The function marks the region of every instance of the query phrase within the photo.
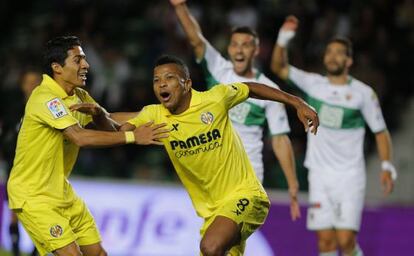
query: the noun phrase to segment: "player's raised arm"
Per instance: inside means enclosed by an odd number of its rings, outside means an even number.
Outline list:
[[[272,72],[279,76],[281,79],[286,80],[288,79],[289,65],[288,59],[287,46],[290,40],[294,37],[299,23],[298,19],[294,16],[291,15],[286,18],[284,23],[279,31],[278,37],[273,50],[271,62],[271,66],[270,67]]]
[[[170,0],[170,2],[174,8],[180,23],[181,24],[194,51],[195,55],[197,59],[202,59],[205,49],[205,44],[201,29],[198,23],[194,17],[190,12],[186,4],[186,0]]]
[[[293,95],[285,92],[279,89],[270,87],[263,84],[252,82],[245,82],[243,83],[249,86],[249,97],[265,100],[270,100],[284,103],[293,107],[297,110],[297,115],[299,119],[303,124],[306,131],[310,128],[312,133],[316,134],[319,123],[318,115],[315,110],[299,97]]]

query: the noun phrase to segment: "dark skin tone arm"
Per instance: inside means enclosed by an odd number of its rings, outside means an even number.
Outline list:
[[[285,92],[281,90],[267,86],[263,84],[252,82],[245,82],[243,83],[249,86],[249,97],[255,98],[263,100],[270,100],[280,102],[291,106],[295,108],[297,112],[297,116],[304,126],[306,131],[310,128],[312,133],[316,134],[319,123],[318,115],[315,110],[304,101],[300,98],[291,94]]]
[[[109,113],[99,105],[95,103],[80,103],[78,104],[74,104],[68,108],[72,111],[78,111],[87,114],[91,115],[93,119],[93,122],[87,125],[89,126],[86,126],[90,129],[106,131],[116,131],[119,129],[119,125],[116,121],[111,118],[110,117]]]
[[[89,129],[85,129],[79,126],[79,124],[75,124],[63,130],[63,135],[73,143],[81,147],[103,147],[121,145],[126,144],[125,133],[121,131],[117,132],[99,131]],[[131,130],[134,132],[135,140],[135,144],[144,145],[151,145],[149,144],[162,145],[159,139],[167,138],[169,130],[164,128],[167,124],[161,124],[153,125],[153,122],[150,122]]]

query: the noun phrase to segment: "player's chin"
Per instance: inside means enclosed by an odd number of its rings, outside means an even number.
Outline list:
[[[234,65],[234,69],[237,74],[240,75],[244,75],[242,74],[246,73],[246,65],[239,63],[236,65]]]
[[[86,80],[82,79],[78,79],[76,83],[78,87],[81,87],[86,86]]]

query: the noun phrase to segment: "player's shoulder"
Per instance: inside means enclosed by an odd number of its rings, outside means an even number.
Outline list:
[[[90,97],[89,93],[84,89],[78,87],[74,89],[74,93],[82,100],[86,99],[89,96]]]
[[[374,89],[372,87],[365,83],[353,77],[350,77],[350,82],[349,82],[352,89],[361,93],[365,95],[370,95],[375,93]]]
[[[140,112],[141,114],[141,112],[146,113],[155,113],[160,112],[163,108],[164,107],[160,104],[152,104],[144,106]]]
[[[37,86],[32,92],[28,100],[27,105],[29,106],[35,104],[41,103],[45,103],[49,101],[54,99],[59,98],[58,95],[51,90],[45,86]]]
[[[218,84],[211,88],[207,91],[201,93],[203,93],[207,96],[211,95],[212,96],[219,96],[223,97],[225,92],[233,90],[234,91],[242,90],[248,87],[249,86],[245,83],[241,82],[234,82],[230,83],[222,83]]]
[[[304,70],[300,68],[290,65],[289,68],[289,77],[299,74],[304,77],[308,79],[322,80],[326,79],[326,77],[318,73],[311,71]]]

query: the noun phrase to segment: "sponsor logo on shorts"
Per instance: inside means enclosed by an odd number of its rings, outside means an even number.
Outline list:
[[[244,212],[246,208],[249,204],[249,200],[245,198],[241,198],[243,199],[240,199],[236,205],[236,210],[232,211],[234,213],[238,216]]]
[[[61,226],[59,225],[55,225],[51,227],[50,230],[50,235],[53,237],[57,238],[61,236],[63,232],[63,230]]]
[[[205,124],[210,124],[214,121],[214,117],[212,113],[210,112],[204,112],[206,113],[202,113],[200,117],[201,121]]]

